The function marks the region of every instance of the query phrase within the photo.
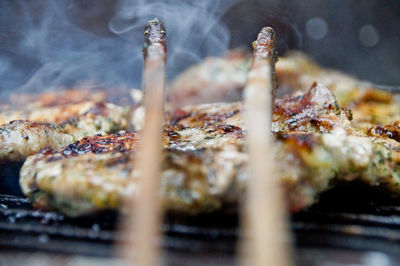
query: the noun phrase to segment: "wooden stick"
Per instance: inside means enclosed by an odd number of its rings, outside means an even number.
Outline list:
[[[155,241],[160,240],[159,231],[162,216],[159,195],[159,187],[161,168],[161,141],[164,116],[163,103],[164,105],[164,94],[166,79],[166,32],[163,24],[156,19],[148,22],[145,28],[144,63],[143,82],[145,112],[146,112],[144,128],[142,132],[142,145],[139,149],[137,163],[135,163],[140,170],[141,175],[140,192],[136,199],[132,199],[133,205],[129,214],[127,228],[128,232],[134,240],[132,245],[125,246],[125,257],[131,265],[160,265],[160,251]]]
[[[273,158],[274,150],[271,133],[272,113],[276,92],[275,62],[277,61],[277,54],[275,48],[276,37],[273,28],[266,27],[262,29],[253,45],[253,60],[244,94],[246,111],[246,118],[248,133],[247,138],[250,176],[247,189],[246,200],[242,214],[243,233],[242,252],[242,263],[249,265],[272,265],[277,266],[290,265],[292,261],[290,257],[291,253],[288,243],[289,237],[287,226],[286,208],[279,182],[275,175]]]

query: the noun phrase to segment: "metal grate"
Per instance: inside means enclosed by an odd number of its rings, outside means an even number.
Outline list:
[[[398,199],[389,199],[374,191],[345,188],[330,192],[321,198],[321,202],[309,210],[294,215],[292,219],[292,226],[298,246],[347,248],[359,250],[374,250],[397,255],[400,249],[400,205],[397,205]],[[23,197],[0,195],[0,245],[4,248],[18,248],[100,256],[109,256],[113,255],[112,243],[122,240],[115,234],[116,216],[114,212],[105,212],[97,215],[72,219],[55,212],[44,212],[33,210],[27,200]],[[233,253],[238,234],[237,219],[236,215],[220,213],[195,217],[168,217],[162,229],[166,235],[163,245],[167,248],[188,251],[207,251]]]

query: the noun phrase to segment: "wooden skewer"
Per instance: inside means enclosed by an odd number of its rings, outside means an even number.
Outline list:
[[[244,94],[245,99],[247,130],[248,130],[247,141],[248,146],[250,179],[248,183],[246,200],[242,214],[242,223],[244,227],[241,258],[243,264],[260,266],[265,265],[283,266],[291,265],[289,238],[287,227],[286,207],[283,198],[281,188],[274,172],[274,165],[273,158],[274,150],[271,132],[272,114],[276,92],[275,63],[277,59],[277,53],[275,49],[276,37],[273,28],[265,27],[260,32],[257,39],[253,44],[253,60]]]
[[[159,234],[159,230],[162,217],[159,196],[159,185],[161,169],[161,148],[162,128],[164,120],[164,112],[163,108],[164,100],[164,94],[166,79],[166,33],[164,25],[156,19],[148,22],[145,28],[144,61],[143,83],[145,114],[145,124],[142,133],[142,145],[137,153],[139,157],[136,164],[140,171],[141,175],[140,179],[141,183],[139,195],[132,202],[126,228],[130,236],[130,240],[134,239],[130,245],[125,245],[124,252],[124,256],[131,265],[160,265],[160,251],[156,242],[160,238]]]

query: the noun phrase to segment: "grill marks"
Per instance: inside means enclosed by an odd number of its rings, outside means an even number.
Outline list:
[[[244,137],[245,128],[243,126],[242,113],[243,107],[242,103],[224,104],[209,104],[197,105],[178,109],[168,115],[166,120],[169,125],[164,128],[164,146],[172,148],[177,148],[183,150],[190,150],[197,148],[208,147],[214,145],[217,147],[227,143],[234,143]]]
[[[138,133],[116,133],[109,135],[103,136],[99,135],[92,137],[86,137],[78,141],[71,144],[64,148],[59,151],[54,151],[48,148],[42,150],[41,154],[46,157],[46,162],[51,162],[63,159],[64,158],[76,157],[77,156],[88,153],[101,154],[111,152],[118,152],[122,153],[134,150],[140,143],[140,138]]]
[[[96,154],[99,153],[104,153],[113,151],[124,152],[134,149],[138,143],[138,133],[123,133],[121,134],[116,134],[104,136],[87,137],[82,139],[79,141],[69,145],[64,149],[61,152],[65,157],[74,156],[85,153],[91,152]]]
[[[134,150],[141,144],[141,138],[139,133],[135,132],[126,132],[122,133],[118,133],[104,136],[100,135],[90,137],[86,137],[78,141],[71,144],[57,152],[47,148],[41,151],[42,155],[46,156],[46,161],[50,162],[81,155],[87,153],[101,154],[111,152],[120,152],[122,153]],[[203,127],[198,129],[205,132],[203,141],[225,136],[234,139],[240,139],[244,137],[244,133],[240,127],[229,125],[219,125],[216,127]],[[167,126],[164,130],[164,142],[166,147],[182,143],[190,143],[186,136],[182,135],[182,131],[188,130],[189,128],[178,125],[176,126]]]
[[[229,124],[225,124],[226,119],[241,115],[241,110],[234,106],[236,109],[218,112],[207,112],[207,108],[200,111],[193,111],[189,112],[181,109],[176,110],[169,119],[169,125],[165,126],[163,135],[165,147],[172,147],[178,144],[190,144],[193,134],[187,133],[189,130],[196,129],[201,132],[204,138],[197,141],[201,144],[202,141],[218,138],[241,139],[244,137],[244,132],[241,127]],[[50,149],[43,149],[42,154],[47,156],[47,161],[49,162],[80,155],[87,153],[101,154],[111,152],[127,152],[137,148],[140,143],[140,134],[136,132],[125,133],[117,133],[103,136],[99,135],[91,137],[86,137],[69,145],[56,153]]]

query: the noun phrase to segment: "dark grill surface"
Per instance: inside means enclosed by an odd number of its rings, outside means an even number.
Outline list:
[[[360,251],[379,251],[394,257],[398,256],[400,249],[400,200],[391,198],[359,184],[352,185],[335,189],[325,194],[321,199],[319,203],[309,210],[292,216],[292,227],[298,249],[303,250],[308,248],[315,249],[335,248],[344,250],[348,249]],[[93,216],[73,219],[54,212],[44,212],[32,210],[27,199],[17,196],[0,195],[0,245],[4,248],[51,252],[97,256],[114,256],[113,243],[123,240],[114,232],[117,222],[116,213],[106,212]],[[220,214],[206,215],[198,217],[167,217],[162,229],[166,235],[163,246],[170,250],[199,253],[206,252],[233,254],[238,234],[237,215]]]

